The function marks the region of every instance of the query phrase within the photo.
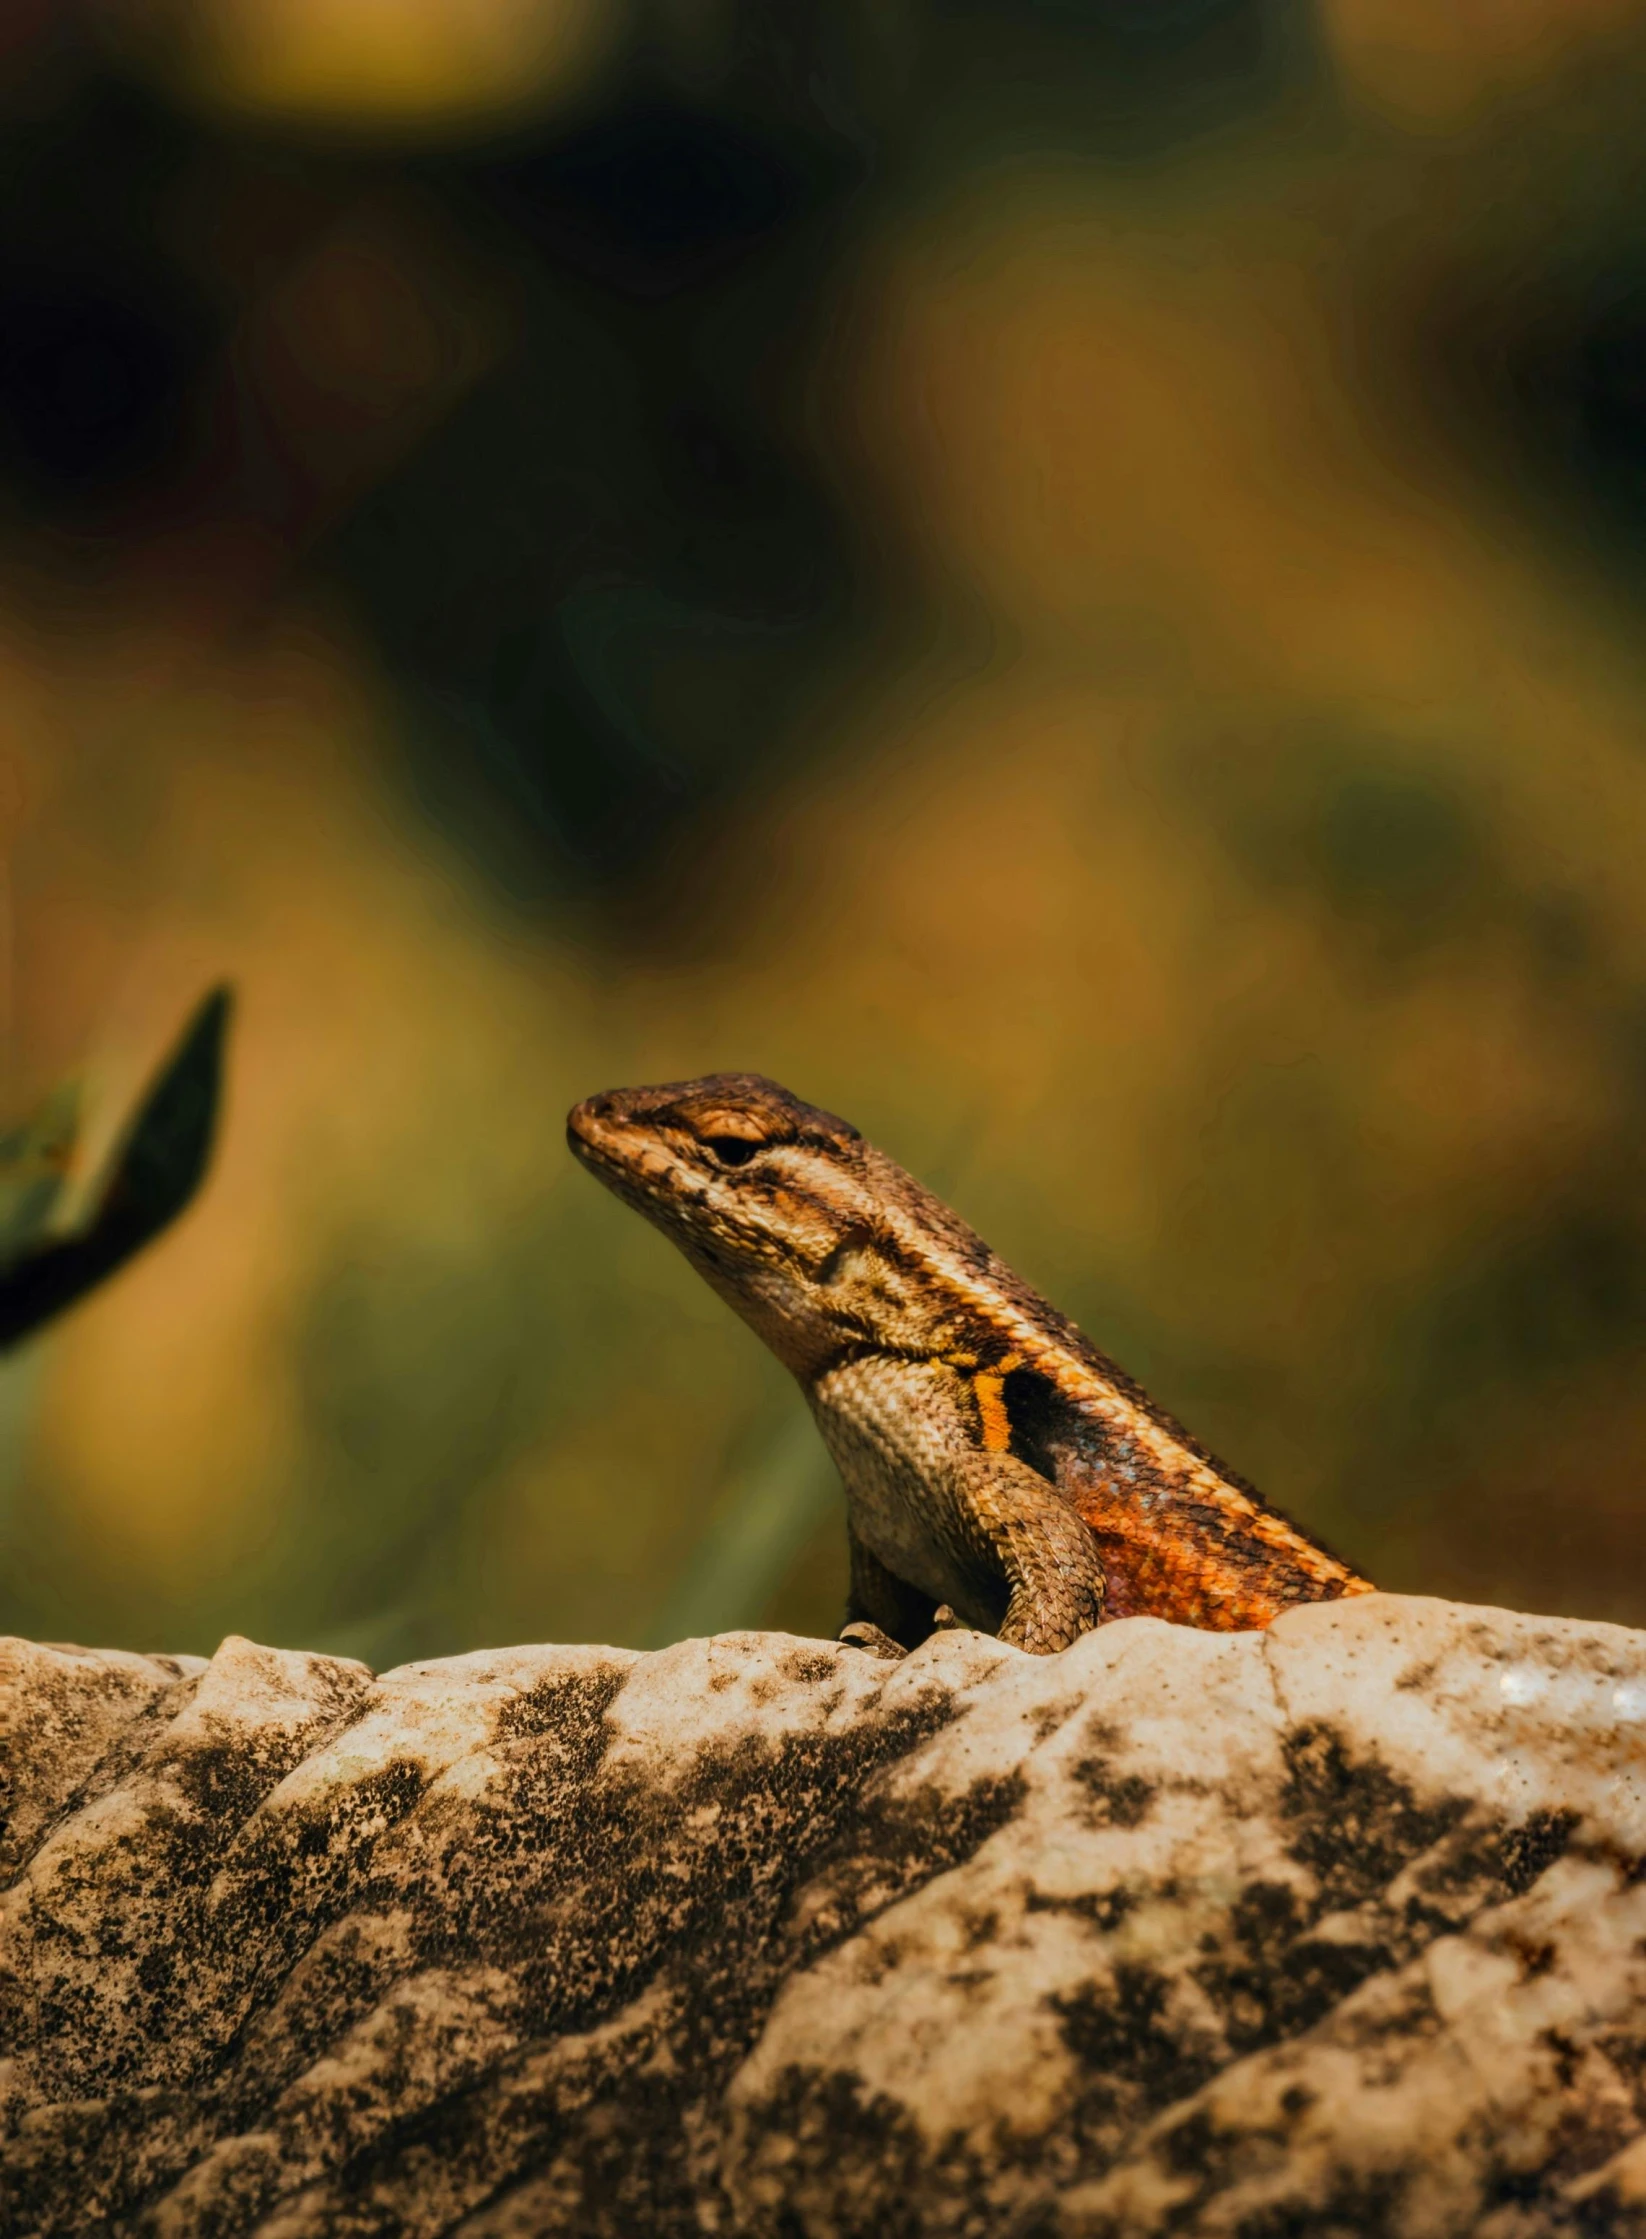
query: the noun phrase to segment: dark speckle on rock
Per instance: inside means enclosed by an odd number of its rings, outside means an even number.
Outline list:
[[[605,1717],[623,1682],[621,1666],[597,1671],[551,1672],[502,1702],[496,1714],[495,1732],[500,1741],[550,1738],[586,1759],[601,1737]]]
[[[1385,1887],[1405,1864],[1438,1842],[1465,1814],[1469,1800],[1458,1796],[1424,1797],[1374,1757],[1356,1758],[1340,1734],[1321,1721],[1300,1726],[1286,1742],[1287,1778],[1281,1801],[1291,1854],[1315,1874],[1323,1892],[1332,1903],[1355,1903]]]
[[[1045,1893],[1031,1886],[1024,1894],[1025,1911],[1029,1914],[1040,1912],[1063,1912],[1082,1920],[1100,1933],[1108,1933],[1117,1928],[1138,1901],[1137,1892],[1124,1887],[1066,1895]]]
[[[1155,1792],[1152,1784],[1137,1773],[1117,1773],[1106,1758],[1088,1755],[1070,1766],[1070,1775],[1089,1800],[1090,1815],[1095,1823],[1128,1829],[1137,1827],[1147,1814]]]
[[[1217,2069],[1211,2036],[1194,2021],[1172,2013],[1173,1985],[1170,1976],[1144,1963],[1122,1961],[1107,1981],[1089,1980],[1049,1999],[1066,2043],[1083,2069],[1103,2086],[1123,2084],[1134,2088],[1138,2113],[1147,2115],[1193,2094]]]
[[[1522,1895],[1565,1853],[1580,1816],[1571,1809],[1534,1811],[1521,1826],[1507,1828],[1502,1838],[1502,1880],[1510,1895]]]

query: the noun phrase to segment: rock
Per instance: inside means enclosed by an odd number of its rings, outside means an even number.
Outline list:
[[[1376,1597],[1291,1612],[1267,1634],[1219,1636],[1130,1619],[1043,1660],[949,1631],[900,1664],[789,1636],[731,1635],[646,1656],[599,1648],[522,1648],[371,1674],[363,1665],[228,1640],[211,1662],[9,1645],[0,1886],[0,2228],[11,2234],[465,2234],[979,2235],[1075,2239],[1164,2232],[1249,2239],[1646,2234],[1646,1635],[1422,1600]]]

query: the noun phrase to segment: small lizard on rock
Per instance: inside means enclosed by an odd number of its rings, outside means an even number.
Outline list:
[[[896,1656],[940,1625],[962,1621],[1034,1653],[1057,1651],[1103,1621],[1142,1613],[1213,1630],[1261,1629],[1287,1606],[1374,1590],[1203,1450],[1067,1320],[1010,1271],[952,1211],[850,1126],[758,1076],[732,1074],[590,1097],[569,1114],[568,1141],[580,1161],[668,1236],[798,1379],[847,1489],[851,1599],[841,1638]]]

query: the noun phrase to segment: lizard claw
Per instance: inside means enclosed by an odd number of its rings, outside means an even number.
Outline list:
[[[881,1660],[902,1661],[908,1652],[878,1626],[866,1620],[857,1620],[844,1625],[837,1637],[842,1644],[853,1646]]]
[[[933,1632],[953,1630],[972,1630],[965,1619],[959,1616],[949,1604],[938,1605],[931,1618],[931,1628]]]

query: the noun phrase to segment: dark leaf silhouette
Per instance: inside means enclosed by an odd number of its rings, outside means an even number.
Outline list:
[[[173,1221],[195,1194],[209,1163],[220,1098],[223,1051],[232,998],[227,986],[214,989],[202,1002],[134,1118],[89,1216],[77,1231],[29,1246],[0,1267],[0,1349],[16,1344],[109,1277]]]
[[[79,1089],[74,1082],[59,1085],[23,1120],[0,1129],[0,1270],[22,1257],[46,1239],[71,1167],[79,1136]]]

